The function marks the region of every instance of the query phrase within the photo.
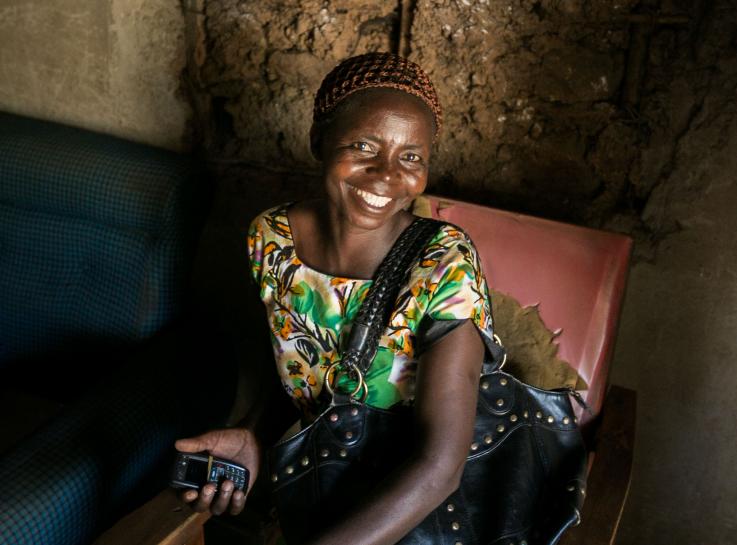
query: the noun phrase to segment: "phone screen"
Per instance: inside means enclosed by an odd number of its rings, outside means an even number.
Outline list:
[[[200,483],[206,483],[208,476],[207,469],[209,464],[205,461],[194,460],[190,458],[187,465],[185,480],[189,482]]]

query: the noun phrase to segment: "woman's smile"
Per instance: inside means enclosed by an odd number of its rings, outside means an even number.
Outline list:
[[[372,207],[380,209],[383,208],[392,201],[392,197],[383,196],[364,190],[358,188],[349,184],[346,184],[349,188],[353,190],[365,203]]]

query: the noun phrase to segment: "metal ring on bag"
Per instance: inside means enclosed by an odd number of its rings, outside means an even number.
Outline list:
[[[363,389],[365,390],[361,398],[362,401],[368,394],[368,387],[364,380],[363,375],[359,369],[355,367],[352,368],[358,376],[358,384],[353,392],[349,393],[350,397],[355,398],[358,393]],[[330,394],[334,396],[334,390],[331,378],[338,366],[341,365],[341,362],[337,362],[330,365],[326,371],[324,381],[325,386]]]
[[[363,392],[360,398],[354,398],[363,403],[367,397],[369,392],[368,385],[364,380],[362,384],[363,384]]]
[[[494,333],[493,336],[494,341],[501,347],[504,348],[504,346],[498,334]],[[501,370],[507,361],[507,354],[506,349],[501,363],[498,369]]]
[[[574,527],[580,525],[582,519],[579,511],[577,508],[574,508],[575,513],[576,517],[576,521],[570,526]]]

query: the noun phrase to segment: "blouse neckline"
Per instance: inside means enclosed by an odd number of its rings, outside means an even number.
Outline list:
[[[338,279],[348,282],[361,283],[372,283],[374,279],[369,279],[353,278],[333,275],[322,271],[310,265],[301,258],[297,253],[296,245],[293,234],[291,223],[289,219],[288,210],[294,203],[290,202],[284,205],[280,211],[280,215],[283,217],[284,221],[288,228],[288,238],[292,243],[294,256],[300,266],[313,273],[316,275],[324,277],[329,280]]]

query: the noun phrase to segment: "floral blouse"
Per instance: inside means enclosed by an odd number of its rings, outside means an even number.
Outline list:
[[[309,421],[329,406],[330,397],[323,387],[325,372],[330,365],[340,359],[341,348],[347,340],[351,324],[371,284],[371,280],[337,277],[318,271],[303,263],[296,254],[287,215],[287,204],[263,212],[252,221],[248,234],[248,247],[251,273],[266,307],[277,368],[284,388]],[[428,244],[410,274],[407,286],[401,289],[390,322],[383,335],[372,364],[365,377],[368,388],[366,403],[375,407],[388,408],[398,403],[408,403],[413,400],[417,365],[422,351],[465,320],[472,319],[486,345],[493,343],[488,291],[477,252],[468,236],[456,226],[445,224]]]

